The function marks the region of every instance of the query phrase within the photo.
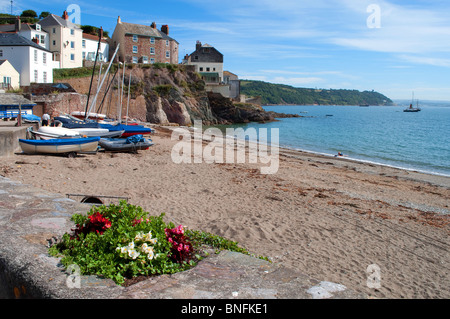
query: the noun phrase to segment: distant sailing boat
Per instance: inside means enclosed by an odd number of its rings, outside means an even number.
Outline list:
[[[415,108],[413,107],[414,97],[414,91],[413,93],[413,97],[410,105],[409,108],[404,109],[404,112],[417,112],[421,111],[421,110],[418,105],[418,99],[417,102],[417,107]]]

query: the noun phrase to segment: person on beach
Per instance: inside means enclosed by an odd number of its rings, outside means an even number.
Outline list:
[[[42,117],[42,126],[48,126],[49,124],[50,117],[46,112]]]

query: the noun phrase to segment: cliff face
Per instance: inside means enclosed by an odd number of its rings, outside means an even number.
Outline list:
[[[135,66],[131,69],[126,68],[124,79],[124,92],[121,104],[120,103],[120,92],[117,88],[117,76],[105,98],[102,106],[100,107],[104,92],[100,91],[94,111],[105,113],[111,117],[117,117],[121,105],[121,110],[122,116],[127,115],[132,118],[152,123],[163,124],[175,123],[181,125],[191,125],[196,120],[202,120],[205,125],[220,124],[241,123],[251,121],[269,121],[274,119],[272,115],[260,108],[249,105],[235,105],[228,99],[224,98],[219,94],[208,94],[205,90],[205,83],[190,67],[176,65],[147,65],[143,66]],[[78,93],[87,94],[89,91],[90,77],[89,78],[67,79],[59,81],[71,84]],[[98,79],[95,75],[90,100],[95,96]],[[128,102],[128,83],[130,88],[130,94]],[[120,70],[120,81],[122,78],[122,70]],[[107,87],[106,82],[103,87]]]

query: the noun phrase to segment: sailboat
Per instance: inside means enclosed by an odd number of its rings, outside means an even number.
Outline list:
[[[414,98],[414,94],[413,92],[413,97],[411,102],[409,108],[404,109],[403,111],[406,112],[417,112],[421,111],[421,110],[418,105],[418,99],[417,102],[417,107],[413,107]]]

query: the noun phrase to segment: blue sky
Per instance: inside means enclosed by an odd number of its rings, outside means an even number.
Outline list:
[[[197,40],[212,45],[224,54],[224,68],[238,75],[240,79],[251,79],[291,85],[296,87],[371,90],[378,91],[393,99],[410,99],[413,90],[416,98],[423,100],[450,100],[450,0],[415,0],[411,1],[391,0],[250,0],[229,1],[209,0],[120,1],[86,1],[17,0],[13,2],[13,14],[19,14],[26,9],[32,9],[39,13],[46,10],[59,15],[71,4],[77,4],[81,9],[81,24],[101,26],[112,35],[119,14],[122,21],[148,25],[154,21],[159,29],[162,24],[169,24],[170,35],[180,43],[180,58],[193,52]],[[10,0],[0,0],[0,12],[11,13]]]

